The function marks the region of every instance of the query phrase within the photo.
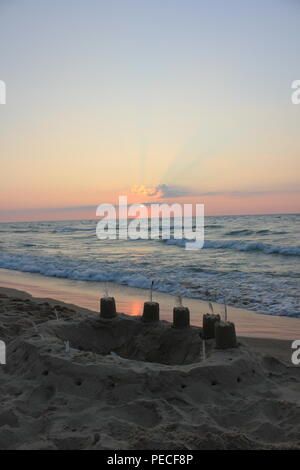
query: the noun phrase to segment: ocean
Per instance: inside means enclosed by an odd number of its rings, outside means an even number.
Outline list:
[[[0,223],[0,268],[40,274],[46,276],[84,281],[113,282],[134,287],[148,288],[154,282],[153,289],[179,296],[197,298],[243,308],[270,315],[281,315],[300,318],[300,214],[293,215],[254,215],[205,217],[205,241],[203,250],[193,251],[185,250],[182,241],[173,239],[165,240],[98,240],[96,235],[97,220],[9,223]]]

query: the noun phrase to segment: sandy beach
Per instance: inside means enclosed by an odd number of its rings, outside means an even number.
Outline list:
[[[99,312],[50,298],[35,298],[23,291],[1,287],[0,292],[0,335],[7,345],[7,364],[0,367],[1,406],[0,419],[0,449],[7,449],[217,449],[300,449],[300,401],[299,397],[300,369],[290,364],[290,341],[284,340],[239,337],[239,347],[224,351],[216,350],[212,341],[207,341],[205,359],[202,351],[201,329],[197,326],[176,331],[167,320],[154,325],[142,323],[139,316],[118,315],[113,321],[100,319]]]

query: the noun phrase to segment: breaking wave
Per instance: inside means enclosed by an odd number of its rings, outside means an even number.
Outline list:
[[[204,245],[203,249],[228,249],[240,251],[259,252],[266,254],[275,254],[287,256],[300,256],[300,246],[295,246],[275,245],[267,244],[260,242],[247,242],[235,240],[229,241],[217,241],[219,240],[211,241],[204,241]],[[187,240],[181,239],[170,239],[163,241],[168,245],[175,245],[180,247],[184,247]]]

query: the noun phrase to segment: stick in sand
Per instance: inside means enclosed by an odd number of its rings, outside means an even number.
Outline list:
[[[150,289],[150,302],[154,301],[153,300],[153,288],[154,282],[152,279]]]
[[[224,299],[224,304],[225,318],[225,322],[227,322],[227,315],[228,317],[227,312],[227,308],[226,299]]]
[[[107,284],[105,281],[104,288],[104,295],[105,297],[109,297],[108,289]]]
[[[56,316],[56,320],[59,321],[59,318],[56,308],[54,310]]]
[[[36,324],[33,320],[29,319],[28,320],[34,328],[36,332],[37,334],[38,332],[38,328]]]
[[[144,302],[143,312],[142,317],[142,321],[147,322],[155,322],[159,321],[159,305],[157,302],[153,302],[153,287],[154,281],[151,281],[151,284],[149,290],[149,301]]]
[[[69,340],[68,340],[64,342],[65,346],[65,350],[66,354],[69,354],[70,352],[70,345]]]

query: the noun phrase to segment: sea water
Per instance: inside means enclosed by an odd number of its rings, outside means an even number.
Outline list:
[[[300,214],[294,215],[270,215],[205,217],[205,238],[204,249],[197,251],[189,251],[184,249],[184,241],[173,239],[143,240],[99,240],[96,236],[97,220],[16,223],[0,223],[0,268],[36,273],[48,276],[84,281],[114,282],[128,286],[148,288],[154,280],[153,289],[178,295],[219,302],[225,302],[229,305],[246,308],[265,314],[300,317]]]

